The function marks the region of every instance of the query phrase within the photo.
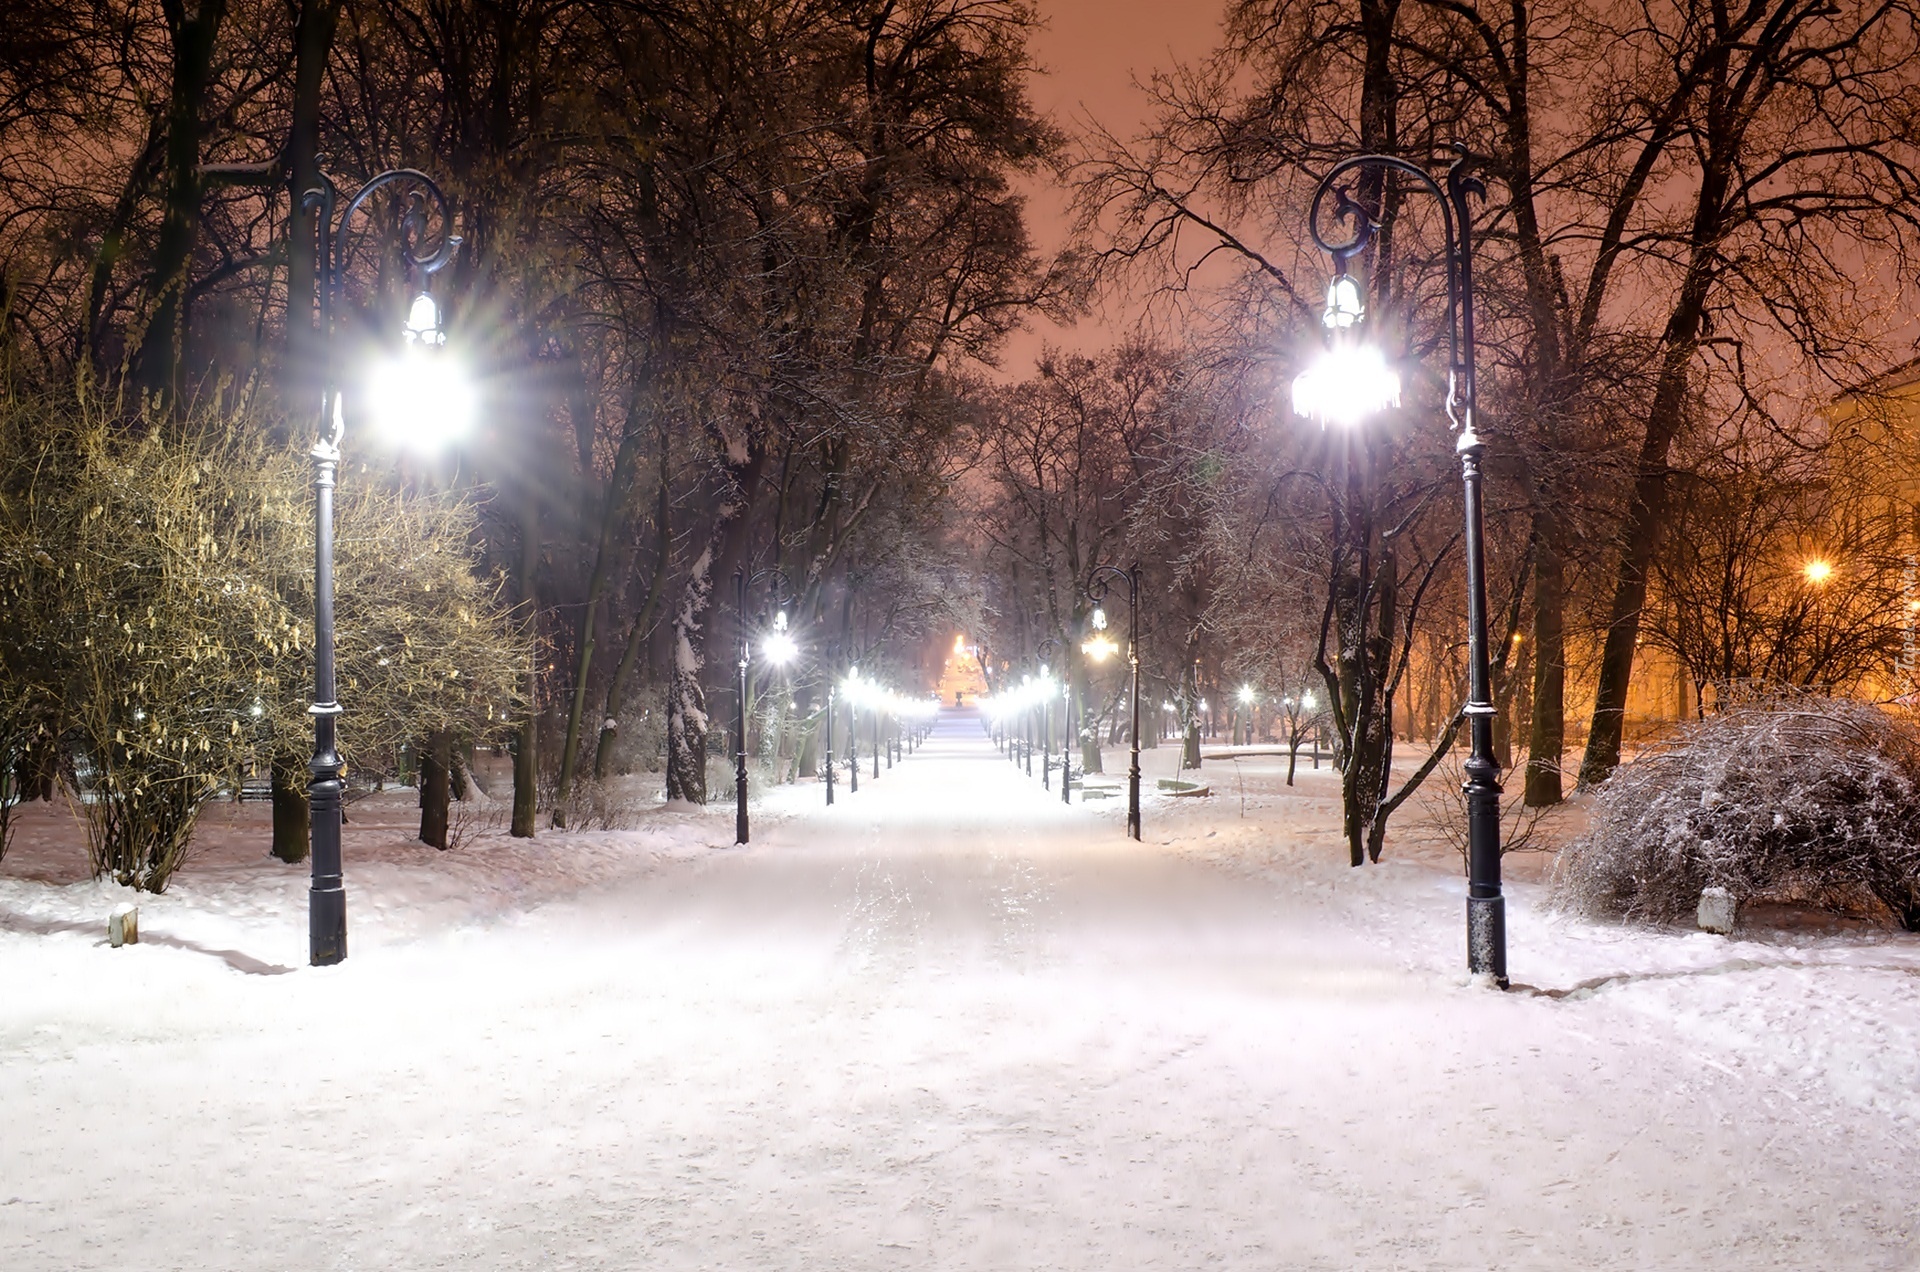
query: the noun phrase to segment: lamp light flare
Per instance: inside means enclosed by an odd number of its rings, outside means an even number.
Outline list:
[[[1329,422],[1351,427],[1384,410],[1399,407],[1401,400],[1400,378],[1376,347],[1341,342],[1325,351],[1294,379],[1292,386],[1292,408],[1296,415],[1317,420],[1324,426]]]
[[[1242,686],[1239,691],[1238,696],[1241,703],[1249,705],[1254,703],[1256,696],[1254,689],[1250,686]]]
[[[377,365],[368,387],[368,404],[377,428],[393,442],[431,454],[469,432],[477,408],[473,386],[458,361],[442,350],[430,350],[420,343],[410,343],[406,351]]]
[[[762,648],[763,656],[770,662],[776,665],[783,665],[793,660],[798,654],[797,644],[792,636],[782,628],[777,629],[764,639]]]
[[[1834,573],[1832,563],[1822,559],[1815,558],[1807,561],[1803,567],[1803,575],[1809,583],[1817,586],[1828,582]]]

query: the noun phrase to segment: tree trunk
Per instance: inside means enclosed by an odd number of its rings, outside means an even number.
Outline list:
[[[577,764],[589,678],[596,637],[595,623],[607,588],[617,530],[625,520],[633,467],[638,455],[641,432],[636,418],[642,408],[644,389],[636,388],[633,402],[609,478],[584,607],[577,634],[577,658],[552,816],[555,827],[564,827],[566,810]]]
[[[444,732],[435,732],[420,749],[420,773],[419,800],[421,812],[419,836],[422,842],[441,850],[448,848],[452,758],[450,737]]]
[[[305,781],[310,775],[305,761],[296,755],[276,755],[269,764],[272,819],[271,855],[289,864],[307,860],[310,846],[310,813]]]
[[[1534,581],[1532,704],[1528,761],[1524,782],[1524,803],[1531,808],[1558,804],[1564,796],[1561,775],[1565,725],[1565,562],[1562,553],[1558,518],[1544,512],[1535,516],[1536,546]]]
[[[655,519],[655,560],[645,601],[636,612],[628,630],[621,658],[609,683],[602,724],[596,746],[594,772],[596,781],[605,781],[608,776],[625,691],[664,595],[671,557],[671,504],[667,438],[662,414],[658,438],[660,462],[659,481]]]
[[[169,20],[173,59],[173,74],[167,113],[165,202],[150,271],[148,322],[133,364],[141,390],[171,400],[179,395],[179,367],[187,320],[189,269],[199,224],[202,182],[198,169],[203,128],[199,112],[212,79],[215,42],[226,12],[226,0],[203,0],[190,14],[182,5]]]
[[[322,379],[323,352],[314,317],[318,279],[316,216],[302,207],[302,195],[321,186],[323,178],[318,161],[320,103],[322,84],[336,25],[339,0],[301,0],[296,20],[294,87],[287,156],[290,202],[288,233],[287,401],[291,403],[317,400]]]
[[[1632,498],[1622,527],[1614,597],[1601,663],[1590,730],[1579,778],[1582,787],[1603,782],[1618,765],[1623,738],[1625,705],[1630,685],[1641,616],[1646,597],[1648,568],[1667,516],[1667,459],[1685,416],[1685,400],[1699,319],[1698,299],[1685,298],[1668,326],[1665,357],[1639,459]]]
[[[706,803],[706,758],[708,722],[700,673],[704,661],[700,652],[700,634],[711,591],[712,548],[707,549],[695,563],[689,575],[673,625],[672,659],[667,704],[666,798],[700,804]]]

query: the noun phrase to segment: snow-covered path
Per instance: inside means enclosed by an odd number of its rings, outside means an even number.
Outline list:
[[[341,968],[255,976],[189,948],[95,949],[48,964],[0,1015],[0,1265],[10,1269],[790,1268],[795,1269],[1912,1268],[1915,1169],[1910,1108],[1865,1117],[1679,1027],[1641,996],[1500,994],[1464,984],[1395,926],[1458,907],[1427,882],[1227,869],[1157,843],[1130,844],[1105,812],[1064,806],[994,753],[970,718],[947,715],[931,744],[836,805],[756,821],[754,844],[614,877],[591,893],[406,940],[366,942]]]

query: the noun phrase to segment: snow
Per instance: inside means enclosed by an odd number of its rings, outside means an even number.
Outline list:
[[[1147,753],[1146,843],[1124,839],[1124,800],[1066,807],[994,752],[969,714],[944,712],[934,742],[825,809],[817,783],[773,789],[757,799],[751,849],[733,849],[731,805],[649,812],[633,832],[545,832],[531,843],[480,829],[449,854],[411,844],[405,793],[355,804],[346,842],[351,957],[334,969],[304,966],[306,870],[266,859],[264,809],[219,808],[169,894],[139,898],[141,944],[109,950],[104,922],[124,890],[84,880],[74,831],[58,810],[34,809],[0,872],[1,1247],[7,1268],[1089,1268],[1911,1268],[1920,1111],[1920,942],[1899,933],[1792,930],[1727,937],[1620,928],[1543,913],[1539,858],[1509,856],[1510,993],[1472,984],[1464,974],[1464,891],[1452,852],[1409,817],[1380,866],[1349,870],[1337,831],[1337,776],[1305,766],[1288,789],[1283,755],[1206,762],[1207,800],[1151,794],[1178,748]]]

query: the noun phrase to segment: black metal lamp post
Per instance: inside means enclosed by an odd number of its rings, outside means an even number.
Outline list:
[[[1127,655],[1130,667],[1130,753],[1127,834],[1137,841],[1141,839],[1140,772],[1140,668],[1138,642],[1138,602],[1140,571],[1136,562],[1124,571],[1109,565],[1097,566],[1090,576],[1086,591],[1088,597],[1095,605],[1095,627],[1104,627],[1103,603],[1113,582],[1120,579],[1126,581],[1129,612]]]
[[[1042,682],[1046,687],[1042,700],[1042,736],[1041,740],[1043,789],[1050,789],[1051,761],[1051,683],[1050,668],[1046,661],[1051,650],[1057,650],[1060,646],[1059,638],[1050,636],[1037,643],[1036,652],[1042,661]]]
[[[336,725],[342,709],[336,698],[333,566],[333,500],[344,421],[340,370],[334,343],[334,319],[344,294],[346,255],[352,218],[381,189],[409,192],[413,204],[402,218],[402,256],[408,268],[429,276],[448,264],[461,239],[450,233],[453,218],[445,195],[431,178],[411,168],[380,172],[359,188],[335,222],[336,190],[331,182],[301,193],[302,208],[313,214],[317,235],[318,298],[325,363],[319,437],[311,451],[315,464],[315,552],[314,699],[308,710],[316,724],[309,790],[311,879],[309,905],[310,965],[337,965],[347,956],[346,921],[341,842],[343,784]],[[444,343],[437,308],[423,290],[413,303],[405,330],[408,344],[424,351]],[[426,229],[423,204],[430,201],[437,219],[437,246],[429,253],[417,249],[416,240]]]
[[[736,847],[749,844],[747,703],[749,688],[748,681],[752,652],[746,613],[746,596],[749,589],[764,579],[774,583],[776,607],[779,603],[780,589],[788,584],[784,571],[775,566],[749,574],[737,569],[734,575],[739,647],[736,704]],[[765,641],[765,654],[770,663],[785,664],[797,652],[787,625],[785,608],[780,608],[772,631]]]
[[[835,779],[833,755],[833,719],[837,706],[835,685],[829,680],[826,693],[825,734],[825,770],[826,804],[831,807],[834,802],[834,783]]]
[[[1072,693],[1070,679],[1063,664],[1062,695],[1062,760],[1060,768],[1060,789],[1063,804],[1070,804],[1071,778],[1072,771],[1071,752],[1073,735],[1072,714]]]
[[[1449,364],[1446,406],[1462,467],[1469,624],[1469,693],[1463,711],[1469,722],[1471,743],[1464,786],[1468,820],[1467,946],[1470,973],[1489,976],[1504,989],[1507,979],[1500,848],[1498,764],[1494,754],[1484,559],[1482,471],[1485,444],[1477,432],[1470,195],[1484,197],[1484,185],[1469,173],[1471,158],[1464,147],[1455,145],[1455,158],[1445,171],[1445,189],[1425,167],[1391,155],[1365,154],[1342,159],[1320,181],[1309,209],[1308,227],[1316,243],[1334,257],[1339,270],[1329,290],[1325,322],[1338,342],[1363,317],[1359,291],[1347,271],[1347,262],[1367,248],[1380,224],[1336,182],[1347,173],[1368,167],[1404,174],[1440,201],[1446,242]],[[1304,373],[1295,383],[1295,411],[1357,421],[1361,414],[1349,396],[1356,386],[1353,364],[1327,375],[1317,368]],[[1329,243],[1319,232],[1319,212],[1329,191],[1336,197],[1335,217],[1355,224],[1351,239]],[[1397,382],[1383,399],[1397,401]]]
[[[848,789],[850,794],[858,792],[859,765],[857,755],[857,711],[859,691],[858,673],[856,668],[850,670],[846,687],[846,695],[849,714],[847,760],[849,779]]]
[[[1029,683],[1025,696],[1026,702],[1023,713],[1024,727],[1024,761],[1026,776],[1032,777],[1032,757],[1036,733],[1036,726],[1034,700],[1036,693],[1034,687]]]

